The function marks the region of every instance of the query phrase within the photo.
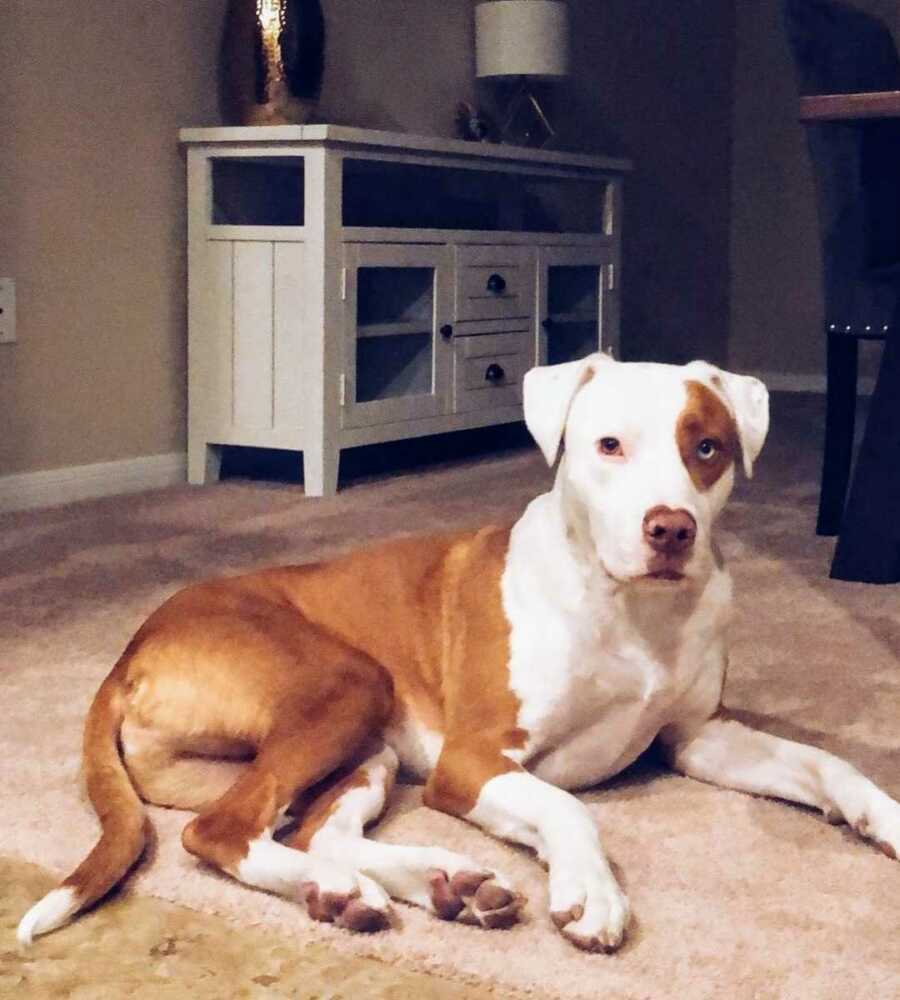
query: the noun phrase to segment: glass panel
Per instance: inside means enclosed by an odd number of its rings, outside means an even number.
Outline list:
[[[450,229],[489,231],[571,232],[600,233],[604,231],[604,205],[607,182],[601,179],[551,178],[535,175],[346,158],[344,162],[343,195],[343,224],[347,226]]]
[[[302,158],[289,158],[274,160],[258,160],[213,158],[212,163],[212,224],[232,225],[302,226],[304,222],[304,164]]]
[[[432,390],[431,343],[431,333],[420,333],[370,337],[357,340],[357,367],[356,402],[365,402],[414,395],[430,394]]]
[[[597,350],[599,341],[600,297],[600,267],[595,265],[548,266],[547,285],[548,315],[547,330],[547,363],[554,364],[579,359]]]
[[[428,267],[360,267],[357,272],[357,324],[356,401],[361,402],[433,393],[434,268]]]
[[[434,308],[433,303],[434,269],[430,267],[360,267],[357,272],[357,321],[359,326],[403,321],[425,323],[430,327]]]

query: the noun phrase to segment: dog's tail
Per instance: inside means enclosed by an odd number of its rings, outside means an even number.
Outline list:
[[[94,848],[77,869],[29,910],[18,925],[17,935],[19,942],[27,946],[35,936],[54,930],[68,922],[75,914],[102,897],[116,885],[139,858],[145,848],[148,832],[145,810],[124,766],[118,749],[118,738],[123,716],[124,657],[98,690],[88,714],[85,726],[83,749],[83,767],[87,793],[100,821],[102,833]]]

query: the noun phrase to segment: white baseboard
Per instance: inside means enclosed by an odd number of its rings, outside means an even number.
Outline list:
[[[172,453],[30,473],[0,476],[0,512],[4,512],[53,506],[77,501],[159,488],[186,482],[186,454]]]
[[[747,372],[762,380],[770,391],[825,394],[826,389],[826,379],[825,374],[803,373],[763,372]],[[868,396],[873,392],[875,379],[871,376],[863,376],[859,379],[858,388],[859,395]]]

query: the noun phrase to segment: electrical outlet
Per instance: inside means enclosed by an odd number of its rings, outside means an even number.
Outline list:
[[[11,278],[0,278],[0,343],[16,343],[15,281]]]

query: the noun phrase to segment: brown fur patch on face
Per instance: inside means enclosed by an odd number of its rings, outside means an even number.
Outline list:
[[[734,419],[723,402],[713,390],[699,382],[691,380],[686,382],[687,400],[685,407],[679,417],[676,428],[676,439],[681,457],[696,487],[702,491],[709,490],[735,461],[739,451],[739,439]],[[707,439],[716,445],[716,452],[709,458],[702,458],[698,451],[700,444]]]

